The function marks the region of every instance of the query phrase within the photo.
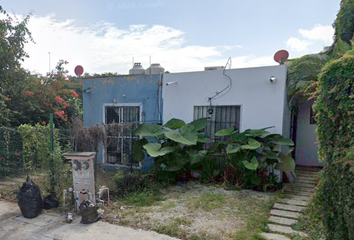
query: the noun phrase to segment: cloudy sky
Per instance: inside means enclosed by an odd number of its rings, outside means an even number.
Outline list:
[[[87,73],[115,72],[126,75],[132,66],[132,61],[141,62],[144,68],[148,68],[150,55],[152,63],[160,63],[167,70],[171,72],[196,71],[203,70],[205,66],[223,66],[230,56],[232,60],[232,68],[252,67],[276,64],[272,57],[277,50],[284,49],[288,50],[292,59],[306,54],[318,52],[332,43],[334,31],[332,25],[340,8],[340,0],[221,0],[217,1],[209,0],[65,0],[58,1],[49,0],[1,0],[1,6],[8,12],[23,16],[31,12],[32,16],[28,26],[36,43],[28,43],[26,49],[31,57],[24,62],[24,67],[34,72],[45,73],[49,71],[49,55],[52,69],[60,58],[69,61],[67,67],[72,75],[75,65],[82,65]]]

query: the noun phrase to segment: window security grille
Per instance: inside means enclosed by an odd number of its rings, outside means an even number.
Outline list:
[[[140,122],[140,106],[106,106],[105,109],[105,118],[106,124],[117,124],[120,126],[117,128],[112,128],[107,134],[107,146],[105,154],[106,163],[115,164],[121,164],[130,165],[132,148],[131,144],[132,142],[132,136],[134,139],[132,132],[137,126]],[[133,165],[138,165],[138,163],[134,161]]]
[[[206,118],[210,118],[210,122],[204,130],[207,134],[212,140],[221,140],[215,137],[215,133],[220,130],[233,127],[239,131],[240,127],[240,106],[234,106],[194,106],[194,119]]]

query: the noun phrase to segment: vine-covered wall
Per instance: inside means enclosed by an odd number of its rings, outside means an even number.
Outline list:
[[[332,240],[339,240],[354,239],[354,51],[349,51],[340,58],[329,62],[322,70],[319,77],[318,93],[315,107],[316,113],[316,119],[318,124],[317,133],[318,140],[320,144],[319,149],[319,155],[321,160],[327,160],[327,165],[324,170],[324,178],[320,189],[321,197],[322,207],[326,238]]]

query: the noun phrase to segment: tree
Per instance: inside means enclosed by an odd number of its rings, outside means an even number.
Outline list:
[[[8,107],[10,101],[15,101],[16,96],[22,96],[18,94],[26,87],[25,80],[28,75],[28,73],[21,68],[21,64],[28,56],[24,49],[25,42],[32,41],[31,34],[27,28],[27,25],[31,15],[27,15],[21,22],[14,21],[10,15],[0,6],[0,13],[5,17],[0,20],[0,112],[1,110],[0,119],[0,123],[3,125],[11,125],[11,119],[13,119],[13,115],[16,111],[11,111]]]
[[[288,101],[290,106],[294,105],[298,101],[305,98],[307,100],[308,96],[315,93],[316,84],[318,80],[318,75],[320,71],[325,64],[328,58],[327,54],[321,53],[315,54],[306,55],[297,59],[294,59],[287,62],[288,67],[287,82]]]

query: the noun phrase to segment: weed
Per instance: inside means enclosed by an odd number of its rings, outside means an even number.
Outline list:
[[[143,191],[149,188],[151,184],[151,182],[148,176],[143,174],[144,173],[136,172],[131,173],[129,172],[119,171],[114,175],[113,179],[116,185],[117,193],[118,196],[122,197],[130,194],[131,193],[136,192]]]
[[[266,225],[268,221],[268,216],[270,209],[274,204],[277,198],[273,197],[270,201],[265,201],[259,202],[259,200],[254,199],[246,201],[242,201],[238,203],[239,216],[246,220],[246,226],[241,230],[234,233],[233,238],[235,240],[261,240],[266,239],[259,234],[267,230]],[[258,207],[256,207],[258,201]]]
[[[176,206],[176,203],[172,201],[169,201],[161,207],[165,210],[167,210],[173,208]]]
[[[123,200],[124,203],[130,206],[141,207],[145,207],[150,206],[157,205],[159,201],[163,201],[167,199],[160,194],[154,192],[148,191],[144,191],[142,192],[135,192],[126,196]]]
[[[157,226],[154,230],[159,233],[166,234],[170,236],[175,236],[181,238],[185,238],[187,234],[187,233],[185,230],[181,229],[181,223],[184,221],[180,218],[172,218],[168,224],[164,225]]]
[[[192,209],[202,209],[206,211],[209,211],[214,209],[219,208],[225,203],[225,196],[221,194],[215,193],[204,193],[203,195],[194,200],[189,204],[189,208]]]

